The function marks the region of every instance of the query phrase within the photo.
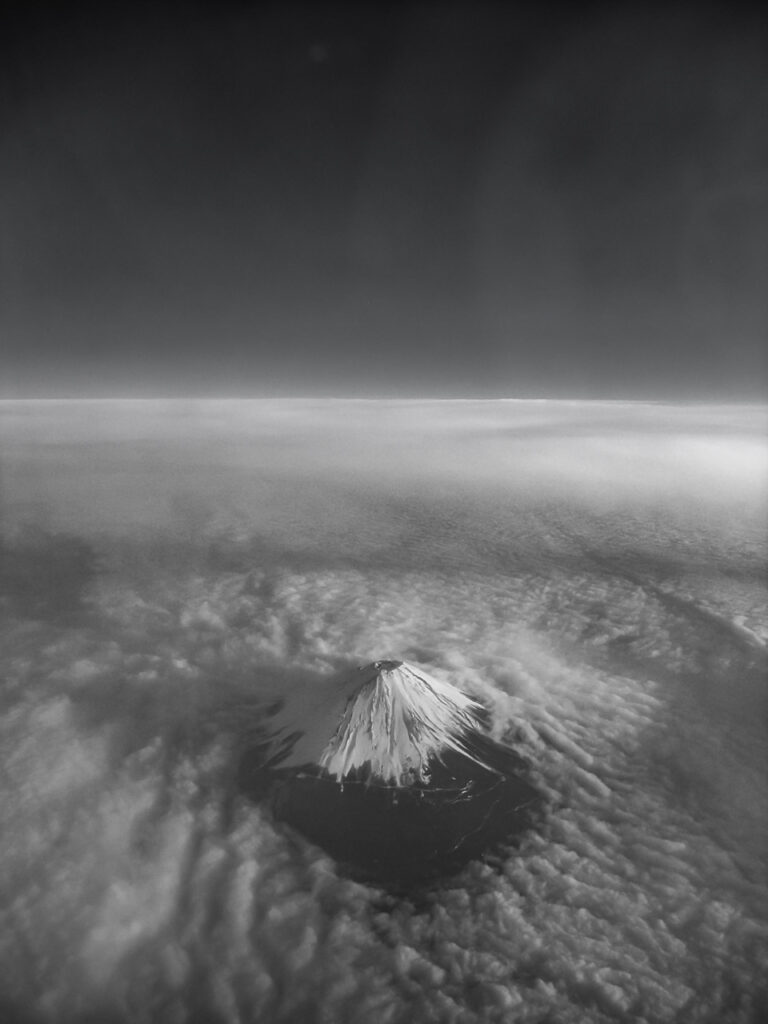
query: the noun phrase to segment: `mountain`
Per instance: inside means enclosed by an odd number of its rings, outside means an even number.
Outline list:
[[[267,801],[275,818],[291,826],[332,855],[352,875],[398,887],[450,875],[497,844],[514,840],[530,825],[541,798],[527,778],[527,765],[512,749],[490,738],[485,707],[456,688],[405,662],[382,659],[321,686],[315,686],[273,713],[265,740],[247,752],[240,766],[240,785],[251,798]]]

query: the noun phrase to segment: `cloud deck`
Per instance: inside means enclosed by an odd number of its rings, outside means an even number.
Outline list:
[[[120,1021],[190,1020],[196,1012],[217,1020],[562,1021],[757,1020],[765,1004],[768,916],[765,745],[765,585],[755,567],[764,564],[765,445],[760,411],[662,409],[652,431],[647,408],[615,407],[633,444],[613,492],[607,487],[621,442],[616,426],[601,426],[602,409],[474,406],[454,434],[442,423],[424,440],[444,412],[415,404],[405,410],[423,429],[372,430],[369,447],[382,455],[366,470],[355,439],[322,457],[349,414],[343,403],[321,410],[319,435],[306,433],[314,414],[290,406],[256,409],[250,421],[225,407],[217,430],[208,405],[189,441],[164,409],[140,420],[118,409],[98,424],[90,447],[72,426],[84,409],[56,410],[46,440],[17,414],[4,446],[7,542],[14,545],[35,514],[49,537],[66,528],[94,544],[106,568],[86,585],[79,618],[25,617],[4,597],[0,906],[1,994],[9,1008],[39,1021],[74,1021],[89,1013]],[[395,899],[341,876],[332,861],[237,796],[233,767],[269,696],[304,686],[382,650],[419,663],[492,707],[495,735],[520,749],[552,807],[546,823],[496,864],[475,863],[419,903]],[[92,467],[108,458],[118,494],[129,493],[142,527],[128,529]],[[69,481],[36,472],[51,446],[69,444]],[[492,465],[510,470],[502,487],[488,481]],[[395,487],[397,464],[419,487]],[[462,476],[466,445],[482,457]],[[385,407],[375,421],[398,424],[400,415]],[[523,419],[536,414],[537,432],[522,434]],[[117,434],[107,455],[100,424]],[[577,447],[567,420],[583,428]],[[211,445],[225,458],[209,463]]]

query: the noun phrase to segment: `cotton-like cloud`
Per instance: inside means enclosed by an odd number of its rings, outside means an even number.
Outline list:
[[[252,1017],[285,1022],[324,1013],[329,1019],[591,1021],[624,1015],[648,1022],[717,1011],[745,1023],[758,1018],[768,926],[765,742],[765,540],[758,523],[763,449],[761,410],[409,405],[231,407],[223,403],[188,414],[113,409],[110,448],[82,409],[14,419],[3,448],[9,523],[44,503],[52,526],[78,528],[106,559],[103,573],[85,589],[86,616],[68,625],[26,617],[5,597],[0,848],[2,996],[11,1009],[59,1022],[89,1011],[128,1020]],[[341,876],[333,862],[239,796],[234,777],[239,754],[260,736],[276,700],[286,704],[351,666],[384,657],[405,658],[489,706],[495,734],[523,755],[548,803],[547,819],[495,865],[476,863],[419,903],[393,900]],[[45,475],[48,445],[63,453],[65,471]],[[591,465],[589,483],[571,483]]]

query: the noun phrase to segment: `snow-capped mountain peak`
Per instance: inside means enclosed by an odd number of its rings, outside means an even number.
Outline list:
[[[398,661],[377,661],[359,670],[360,684],[356,692],[349,698],[336,731],[320,757],[319,765],[339,780],[356,770],[368,769],[373,777],[397,784],[428,780],[430,759],[451,748],[467,755],[462,739],[466,732],[477,728],[480,705],[451,685],[441,682],[407,663]]]
[[[330,680],[326,686],[314,686],[289,708],[284,708],[277,717],[274,739],[283,752],[271,761],[275,768],[319,767],[339,781],[354,773],[366,774],[380,782],[398,785],[429,781],[429,762],[451,749],[486,767],[467,742],[470,735],[478,730],[481,705],[450,684],[438,680],[405,661],[379,660],[361,667],[340,679]]]

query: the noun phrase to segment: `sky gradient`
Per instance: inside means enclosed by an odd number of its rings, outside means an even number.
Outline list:
[[[65,15],[21,5],[2,43],[2,130],[0,137],[0,392],[2,396],[155,395],[568,396],[753,400],[765,396],[768,328],[768,34],[765,21],[746,5],[669,5],[664,11],[623,4],[539,5],[428,4],[279,6],[199,3],[74,7]]]

